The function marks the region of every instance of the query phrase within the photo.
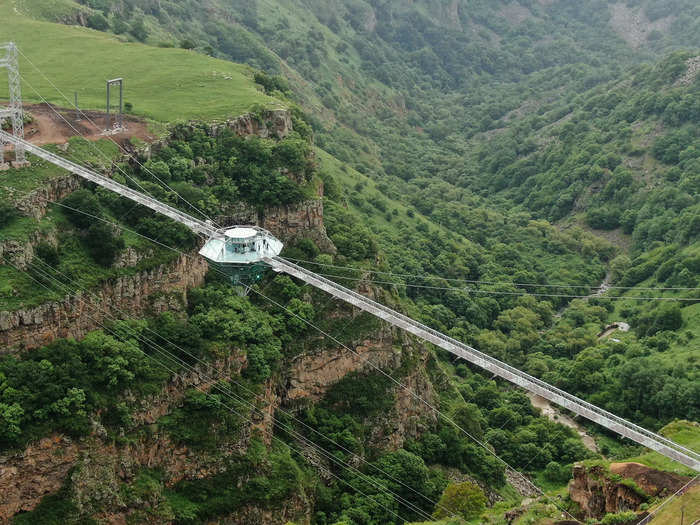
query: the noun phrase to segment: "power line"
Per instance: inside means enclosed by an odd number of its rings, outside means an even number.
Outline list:
[[[112,165],[116,167],[126,178],[130,180],[145,194],[157,201],[155,197],[142,186],[138,180],[132,177],[96,146],[93,142],[88,140],[62,115],[53,108],[39,92],[35,89],[31,83],[23,79],[26,84],[47,104],[49,108],[71,128],[77,134],[86,140],[88,144],[107,160]]]
[[[343,266],[286,257],[286,259],[297,262],[338,269],[351,270],[359,272],[409,278],[428,280],[432,279],[451,282],[462,282],[472,284],[503,285],[530,287],[557,288],[581,288],[597,290],[606,289],[643,290],[647,291],[658,290],[671,291],[669,290],[686,291],[700,290],[700,287],[643,287],[605,286],[554,284],[530,283],[525,283],[501,281],[474,280],[458,278],[449,278],[436,275],[423,274],[425,275],[398,273],[360,268],[347,266]]]
[[[378,284],[391,285],[401,287],[424,289],[448,291],[461,291],[470,293],[500,295],[508,295],[521,296],[526,295],[540,297],[563,298],[576,298],[585,299],[594,298],[616,300],[651,300],[668,301],[699,302],[700,298],[663,297],[609,296],[573,295],[561,294],[532,293],[527,291],[519,292],[514,292],[491,290],[485,290],[469,287],[432,286],[428,285],[418,285],[399,282],[387,281],[380,281],[372,280],[371,283]],[[354,281],[364,281],[367,279],[330,274],[318,273],[316,274],[326,277]]]
[[[371,485],[376,488],[386,492],[411,510],[424,518],[430,519],[430,515],[415,505],[411,502],[404,499],[399,495],[387,488],[370,479],[364,479],[362,474],[359,470],[348,463],[336,457],[331,453],[326,450],[320,445],[310,440],[296,431],[287,427],[281,422],[273,416],[271,419],[276,423],[280,424],[286,431],[296,438],[303,442],[314,446],[321,452],[323,456],[337,464],[340,463],[351,471],[357,473],[363,481],[367,481]],[[222,388],[213,379],[202,372],[187,364],[185,361],[169,352],[160,345],[148,339],[145,339],[133,330],[128,329],[136,339],[144,343],[150,348],[167,357],[177,365],[212,382],[212,388],[215,388],[224,395],[241,403],[245,404],[264,415],[261,409],[230,391]],[[185,353],[201,364],[206,364],[205,362],[171,342],[157,333],[147,328],[146,329],[157,336]],[[51,275],[44,271],[36,269],[37,271],[53,282],[69,291],[70,288]],[[91,316],[89,316],[95,323],[110,333],[118,337],[117,333],[111,330]],[[380,468],[368,463],[376,469],[383,473],[389,478],[402,484],[404,484],[392,477]],[[74,281],[43,261],[40,261],[46,266],[67,278],[70,282]],[[24,272],[33,280],[45,288],[50,290],[48,287],[33,277],[28,272]],[[312,429],[316,433],[334,443],[332,439],[317,431]],[[81,287],[76,286],[76,290],[87,292],[93,296],[95,295]],[[107,317],[116,320],[116,318],[103,309]],[[232,379],[230,380],[239,386],[244,386]],[[72,295],[75,297],[78,292],[73,292],[68,296]],[[428,499],[428,501],[436,505],[438,504],[432,500]],[[350,487],[366,496],[368,496],[357,489]],[[291,417],[297,421],[303,423],[292,415]],[[425,496],[412,489],[415,493],[425,497]],[[219,401],[217,401],[220,405],[227,406]],[[16,270],[21,271],[16,267],[10,263]],[[83,300],[77,299],[84,304],[86,304]],[[152,357],[147,354],[143,352],[145,356]],[[249,389],[245,389],[249,392],[252,393]],[[122,314],[125,314],[118,309]],[[384,507],[387,510],[391,510]]]
[[[361,456],[344,447],[325,434],[311,427],[299,419],[289,412],[280,407],[279,410],[316,434],[332,443],[348,453],[356,457],[374,469],[380,472],[393,481],[402,485],[416,494],[422,497],[435,506],[439,504],[395,478],[382,469],[368,462]],[[201,364],[206,364],[204,361],[156,332],[145,326],[145,330],[152,333],[159,338],[171,345]],[[57,274],[61,275],[70,282],[75,283],[75,280],[64,274],[41,259],[37,259],[41,264]],[[45,271],[38,270],[43,274],[69,291],[69,287],[50,275]],[[251,394],[256,394],[243,384],[231,379],[231,381]],[[86,292],[96,298],[100,298],[83,287],[77,286],[75,288]],[[202,372],[196,371],[197,374],[213,382],[213,378],[209,377]],[[115,308],[121,315],[127,315],[121,309]],[[277,419],[273,417],[276,422],[281,423]],[[184,366],[189,366],[183,361]],[[350,468],[355,468],[345,463]],[[107,314],[114,319],[113,315]],[[135,337],[139,338],[138,333]]]
[[[218,227],[218,225],[205,213],[191,203],[165,182],[158,177],[149,169],[138,161],[136,157],[132,155],[110,136],[106,135],[105,137],[112,142],[124,153],[133,160],[144,170],[162,185],[171,191],[191,208]],[[19,53],[24,57],[35,70],[41,74],[58,93],[84,117],[94,126],[99,129],[96,123],[67,97],[53,82],[46,74],[42,71],[18,48]],[[32,87],[32,90],[40,96],[45,103],[58,115],[65,121],[69,122],[61,115]],[[71,128],[85,138],[82,134],[80,134],[72,125]]]
[[[504,464],[508,468],[515,472],[527,483],[533,487],[542,495],[551,500],[539,487],[511,466],[483,443],[473,436],[460,426],[452,419],[441,412],[435,407],[423,399],[417,394],[367,359],[363,360],[406,391],[415,399],[419,400],[427,406],[439,416],[443,418],[468,437],[474,441]],[[266,299],[308,325],[313,327],[323,335],[329,338],[349,351],[362,359],[361,355],[318,327],[289,310],[275,301],[269,298],[260,292],[250,287],[245,287]],[[153,241],[161,245],[188,257],[192,257],[191,256],[157,241]],[[113,223],[104,219],[86,214],[103,221]],[[152,240],[148,236],[138,234],[147,239]],[[565,509],[559,509],[568,514]]]
[[[283,310],[290,315],[300,320],[307,325],[312,327],[324,336],[330,339],[352,353],[362,359],[373,368],[396,384],[407,392],[415,399],[421,402],[439,416],[459,430],[466,436],[479,445],[503,464],[517,474],[528,484],[546,498],[550,500],[555,506],[575,520],[575,518],[548,496],[536,485],[524,475],[510,465],[484,443],[463,428],[451,418],[443,413],[408,387],[384,371],[379,367],[366,358],[337,339],[319,327],[295,313],[284,306],[251,287],[245,286],[248,290],[262,297]]]
[[[672,495],[665,500],[660,506],[655,509],[646,517],[637,524],[640,525],[648,525],[654,517],[658,514],[660,510],[673,500],[680,495],[684,494],[686,490],[692,486],[696,481],[700,479],[700,474],[698,474],[679,489]]]

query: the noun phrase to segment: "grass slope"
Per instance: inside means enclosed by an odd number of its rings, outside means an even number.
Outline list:
[[[80,107],[99,109],[105,108],[105,79],[119,77],[124,77],[125,100],[133,104],[133,113],[159,121],[166,122],[184,119],[213,119],[241,115],[253,105],[278,106],[279,102],[259,91],[252,79],[252,69],[246,66],[216,59],[181,49],[165,49],[133,43],[125,43],[112,36],[90,29],[34,20],[19,13],[15,1],[0,4],[0,31],[3,35],[3,40],[16,42],[22,52],[72,101],[74,92],[78,91]],[[64,106],[69,104],[24,57],[20,56],[20,72],[23,78],[23,97],[25,101],[41,102],[34,89],[52,103]],[[0,99],[8,99],[7,84],[0,81]]]

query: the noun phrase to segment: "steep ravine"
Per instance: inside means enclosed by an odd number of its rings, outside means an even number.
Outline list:
[[[429,353],[411,337],[387,328],[356,343],[353,352],[340,348],[312,350],[288,362],[279,375],[267,381],[257,403],[263,414],[251,411],[238,439],[212,454],[194,450],[175,442],[159,425],[159,419],[181,403],[184,393],[189,388],[210,389],[214,380],[234,377],[247,365],[244,352],[234,350],[228,358],[218,360],[183,376],[172,379],[159,394],[139,400],[139,408],[133,415],[134,427],[130,429],[126,439],[117,444],[97,422],[90,436],[75,440],[60,434],[53,434],[31,444],[21,451],[0,456],[0,494],[5,495],[0,505],[0,523],[6,523],[18,512],[31,510],[47,495],[66,489],[73,501],[85,502],[85,513],[95,512],[112,523],[124,523],[133,509],[120,497],[119,486],[132,482],[141,468],[156,469],[162,472],[164,486],[171,486],[181,480],[205,478],[222,471],[229,455],[245,450],[249,438],[255,433],[268,442],[274,421],[273,414],[281,407],[292,412],[295,406],[319,400],[331,386],[350,372],[368,370],[370,363],[389,369],[398,369],[407,358],[413,363],[403,381],[409,388],[420,391],[431,404],[437,401],[426,367]],[[434,419],[434,414],[425,405],[416,405],[405,391],[397,388],[393,408],[378,417],[371,440],[374,446],[393,451],[401,446],[406,438],[418,436]],[[281,525],[292,519],[307,524],[313,504],[298,493],[273,511],[251,506],[242,507],[236,514],[222,518],[221,523],[260,524]],[[165,519],[153,523],[168,523]],[[325,469],[322,461],[318,468]]]
[[[186,298],[186,291],[203,283],[207,267],[205,261],[193,251],[168,263],[144,270],[132,275],[110,279],[93,291],[75,296],[66,296],[63,300],[14,311],[0,310],[0,354],[32,349],[47,344],[59,337],[80,338],[111,316],[121,316],[121,312],[127,312],[136,317],[180,309]],[[255,224],[265,227],[285,242],[292,242],[303,237],[312,239],[323,251],[334,252],[335,248],[326,234],[323,222],[323,185],[319,184],[316,196],[295,205],[275,206],[259,211],[244,203],[233,204],[231,216],[219,218],[222,225]],[[259,117],[247,115],[210,125],[210,133],[216,135],[222,127],[230,128],[241,136],[254,135],[264,138],[283,138],[293,130],[291,115],[287,110],[270,110]],[[61,200],[80,187],[80,178],[67,174],[50,179],[42,186],[17,200],[17,207],[25,214],[39,220],[45,216],[49,202]],[[56,243],[52,231],[39,229],[23,242],[9,240],[0,243],[0,255],[21,269],[26,269],[34,256],[35,247],[41,242]],[[134,266],[139,255],[125,252],[116,264],[120,266]],[[148,156],[153,148],[163,147],[164,142],[144,146],[139,153]]]

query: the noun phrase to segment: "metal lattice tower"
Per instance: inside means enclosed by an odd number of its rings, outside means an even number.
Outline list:
[[[12,134],[21,139],[24,137],[22,104],[21,93],[21,78],[19,73],[18,58],[18,51],[16,45],[12,42],[0,44],[0,53],[4,52],[4,56],[0,56],[0,68],[7,68],[8,74],[9,100],[9,106],[4,109],[0,109],[0,120],[9,117],[12,123]],[[14,146],[15,156],[15,164],[18,168],[26,163],[25,152],[24,146],[19,142],[15,142]],[[4,143],[1,144],[0,151],[0,165],[4,165]]]

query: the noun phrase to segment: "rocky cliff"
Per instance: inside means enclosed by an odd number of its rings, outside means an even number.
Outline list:
[[[569,493],[572,500],[580,505],[583,518],[601,519],[608,513],[617,513],[627,511],[637,511],[642,503],[646,502],[651,497],[664,497],[672,494],[688,482],[689,478],[670,473],[659,471],[637,463],[612,463],[609,469],[599,465],[588,467],[581,465],[574,466],[573,479],[569,485]]]
[[[39,347],[61,337],[81,338],[88,332],[99,327],[102,322],[111,317],[124,317],[126,312],[131,316],[144,316],[182,308],[185,303],[186,290],[203,283],[207,267],[206,261],[195,254],[180,255],[173,263],[161,265],[138,273],[109,280],[95,290],[65,297],[62,301],[46,303],[36,307],[12,311],[0,311],[0,354]]]
[[[0,456],[0,494],[5,495],[0,504],[0,523],[6,523],[16,512],[32,510],[46,496],[65,489],[73,502],[87,514],[101,517],[112,523],[125,523],[128,516],[135,511],[134,504],[124,500],[120,486],[131,483],[143,468],[160,470],[164,486],[171,486],[183,479],[205,478],[222,471],[230,455],[245,450],[247,441],[254,432],[268,438],[274,425],[273,416],[280,406],[292,411],[303,402],[319,400],[332,385],[353,371],[367,370],[371,363],[384,369],[395,370],[400,367],[407,370],[401,381],[432,404],[438,401],[427,371],[428,353],[411,337],[387,327],[353,345],[355,352],[340,348],[312,350],[290,361],[282,375],[267,382],[257,404],[263,414],[251,412],[248,416],[250,421],[237,440],[212,454],[195,451],[174,442],[158,425],[159,419],[181,403],[185,390],[194,387],[208,391],[214,381],[235,376],[246,366],[245,353],[234,350],[230,356],[199,367],[194,372],[173,378],[158,394],[141,399],[128,399],[135,406],[128,440],[115,441],[96,421],[91,436],[77,440],[56,434],[33,443],[20,452]],[[396,388],[393,408],[373,420],[373,432],[369,439],[373,446],[392,450],[402,446],[405,439],[419,435],[436,417],[430,408],[415,401],[406,390]],[[274,512],[247,505],[234,514],[221,519],[221,523],[260,524],[281,525],[292,519],[299,523],[308,523],[312,505],[303,494],[295,494]],[[321,460],[317,466],[322,470],[326,467]],[[152,523],[168,523],[165,518]]]
[[[202,284],[207,268],[205,261],[194,254],[190,257],[182,256],[172,263],[108,281],[92,292],[35,307],[13,311],[0,311],[0,354],[44,345],[59,337],[80,337],[99,326],[106,318],[126,312],[134,316],[143,316],[181,307],[187,289]],[[219,218],[219,224],[256,224],[268,229],[288,244],[304,237],[312,239],[324,251],[334,253],[335,248],[326,234],[323,222],[323,186],[319,183],[317,197],[295,205],[268,208],[260,212],[245,203],[232,204],[230,216]],[[224,128],[229,128],[241,135],[255,135],[265,138],[285,138],[293,129],[290,111],[285,110],[266,110],[257,115],[250,114],[210,125],[210,131],[214,135]],[[28,194],[14,198],[19,211],[40,221],[45,215],[49,202],[61,200],[80,187],[81,180],[73,175],[63,175],[48,180],[44,185]],[[7,240],[0,242],[0,255],[22,270],[26,269],[33,259],[36,246],[41,242],[56,243],[55,229],[48,225],[43,225],[23,240]],[[143,255],[127,250],[116,263],[115,267],[134,266]],[[145,146],[140,153],[148,156],[153,148],[163,147],[166,141]],[[12,188],[3,188],[11,194]]]
[[[215,458],[173,443],[167,434],[158,430],[154,423],[179,403],[188,388],[210,389],[213,380],[225,379],[238,372],[245,363],[244,354],[234,352],[231,357],[195,367],[194,371],[174,377],[159,394],[139,400],[140,407],[133,415],[136,439],[131,439],[118,446],[96,422],[91,436],[76,441],[64,435],[55,434],[31,444],[20,453],[0,455],[0,523],[6,523],[16,512],[32,510],[46,495],[55,493],[67,484],[72,499],[83,502],[101,500],[104,507],[111,509],[113,516],[120,511],[127,512],[126,505],[119,499],[118,483],[131,481],[140,468],[157,468],[163,471],[166,483],[171,485],[184,478],[192,479],[209,476],[221,470],[226,453],[243,448],[249,433],[244,433],[241,442],[234,444]]]

